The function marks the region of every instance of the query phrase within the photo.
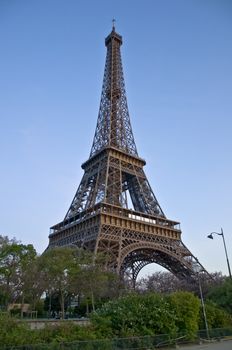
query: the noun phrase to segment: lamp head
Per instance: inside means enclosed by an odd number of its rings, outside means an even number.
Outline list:
[[[213,234],[212,233],[208,235],[207,238],[213,239]]]

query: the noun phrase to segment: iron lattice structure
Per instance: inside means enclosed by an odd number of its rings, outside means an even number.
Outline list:
[[[105,40],[107,51],[101,99],[96,129],[89,159],[82,166],[84,174],[70,207],[63,221],[50,228],[49,247],[62,246],[73,244],[95,252],[106,252],[108,268],[114,270],[123,275],[127,275],[134,282],[139,272],[144,266],[153,262],[166,268],[178,277],[193,280],[197,270],[205,271],[203,267],[182,242],[181,233],[178,222],[167,219],[156,198],[147,179],[143,169],[146,163],[138,155],[131,126],[126,96],[120,49],[122,38],[113,27],[112,31]]]

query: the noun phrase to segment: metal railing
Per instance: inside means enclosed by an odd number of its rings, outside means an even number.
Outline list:
[[[57,342],[45,344],[26,345],[16,346],[6,346],[1,347],[1,350],[124,350],[145,350],[160,349],[170,347],[175,345],[205,342],[221,340],[221,339],[229,337],[232,339],[232,329],[219,328],[221,329],[209,329],[209,339],[206,330],[201,330],[191,337],[185,334],[179,334],[175,337],[171,337],[170,335],[166,334],[157,335],[153,336],[133,337],[127,338],[120,338],[96,340],[81,341],[67,342]]]

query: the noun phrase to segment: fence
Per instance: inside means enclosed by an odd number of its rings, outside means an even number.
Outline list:
[[[170,335],[165,334],[153,336],[136,337],[126,338],[120,338],[100,340],[83,341],[67,342],[53,343],[47,344],[27,345],[17,346],[9,346],[1,347],[2,350],[124,350],[128,350],[132,349],[141,350],[147,350],[158,349],[179,344],[196,343],[206,340],[219,340],[226,337],[232,337],[232,329],[210,329],[209,332],[209,339],[207,333],[204,329],[196,333],[195,336],[190,339],[184,334],[180,334],[174,339],[170,337]]]

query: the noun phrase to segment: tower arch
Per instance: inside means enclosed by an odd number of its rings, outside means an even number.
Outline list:
[[[139,245],[135,243],[123,249],[120,260],[120,266],[119,270],[121,275],[126,276],[131,280],[134,285],[140,271],[147,265],[152,263],[156,263],[175,275],[177,278],[182,279],[194,280],[195,272],[191,271],[192,265],[191,259],[184,259],[180,253],[173,249],[173,250],[168,246],[163,246],[158,243],[153,243],[151,244],[147,243]]]

